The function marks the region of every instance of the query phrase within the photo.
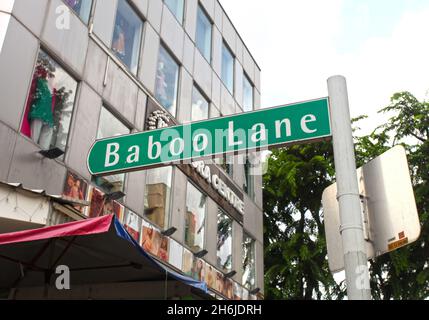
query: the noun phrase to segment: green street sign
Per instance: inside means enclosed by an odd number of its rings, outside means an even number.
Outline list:
[[[230,153],[239,153],[248,150],[260,150],[299,143],[331,138],[331,130],[328,98],[314,100],[238,114],[197,122],[133,134],[108,138],[96,141],[90,150],[87,161],[89,172],[94,175],[103,175],[133,171],[214,157]]]

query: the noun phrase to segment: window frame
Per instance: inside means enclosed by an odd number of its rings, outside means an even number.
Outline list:
[[[25,102],[25,108],[29,98],[32,79],[34,78],[35,71],[41,50],[43,52],[65,71],[69,77],[73,79],[76,83],[76,88],[75,97],[73,103],[73,110],[70,118],[70,122],[67,135],[66,143],[64,149],[64,154],[60,157],[54,160],[64,163],[69,149],[72,129],[74,129],[74,122],[76,115],[76,111],[80,93],[82,81],[78,79],[74,71],[70,68],[67,65],[57,58],[57,55],[52,52],[49,48],[39,45],[36,54],[36,59],[32,67],[31,80],[28,86]],[[25,109],[22,116],[19,127],[19,134],[27,139],[33,143],[37,148],[41,150],[41,146],[37,143],[30,137],[22,133],[22,127],[24,122],[24,118],[26,114]]]
[[[221,47],[222,52],[221,59],[221,82],[232,96],[233,97],[235,97],[235,70],[236,60],[235,62],[236,57],[227,42],[223,39],[222,44],[222,49]],[[227,50],[232,58],[232,79],[231,90],[225,82],[224,78],[223,78],[224,60],[223,58],[224,54],[223,55],[224,48]]]
[[[243,102],[242,100],[243,110],[245,112],[249,112],[254,111],[255,107],[255,87],[250,78],[244,70],[243,73]],[[245,85],[246,79],[249,84],[251,88],[252,92],[252,103],[251,110],[245,110]]]
[[[178,67],[177,84],[175,99],[175,112],[174,114],[169,110],[161,103],[157,97],[156,84],[156,78],[155,81],[155,85],[154,96],[153,96],[155,100],[162,108],[165,111],[174,118],[177,119],[179,107],[180,107],[180,99],[179,99],[181,87],[181,83],[182,65],[181,63],[176,57],[164,41],[161,38],[159,45],[158,52],[158,56],[156,64],[156,70],[158,67],[160,56],[161,49],[163,49],[174,62],[177,66]],[[155,75],[157,78],[157,71],[158,73],[157,69]]]
[[[181,21],[178,19],[176,15],[167,4],[166,1],[167,0],[162,0],[163,3],[171,13],[181,26],[183,26],[185,19],[186,7],[187,5],[186,0],[183,0],[183,4],[182,13]]]
[[[230,270],[226,270],[221,267],[222,266],[217,265],[218,254],[216,249],[216,267],[214,268],[220,268],[222,273],[229,272],[233,270],[234,270],[234,263],[235,259],[234,254],[234,234],[235,236],[234,229],[234,221],[235,221],[222,207],[218,206],[217,209],[217,229],[216,236],[218,236],[218,216],[220,212],[230,219],[231,225],[231,265]]]
[[[63,0],[62,1],[67,8],[69,8],[70,11],[80,19],[82,23],[86,25],[88,28],[90,25],[91,19],[93,15],[93,10],[95,6],[94,5],[95,0],[91,0],[91,4],[88,17],[88,21],[86,23],[83,19],[70,5]]]
[[[143,218],[146,222],[159,229],[160,230],[166,230],[171,227],[172,207],[174,195],[175,170],[173,166],[167,166],[165,167],[159,167],[162,168],[171,168],[171,177],[170,181],[171,185],[170,195],[168,201],[165,202],[167,203],[168,202],[168,209],[169,209],[165,216],[167,219],[167,224],[163,227],[160,226],[148,218],[146,214],[145,213],[145,204],[143,204]],[[145,173],[145,181],[144,185],[145,189],[143,196],[144,199],[146,197],[147,177],[147,172],[149,171],[148,169]],[[153,170],[160,169],[158,168],[154,168]]]
[[[244,239],[246,238],[251,239],[252,246],[251,247],[253,254],[254,261],[253,262],[254,280],[254,284],[248,287],[244,281],[244,276],[245,270],[244,265],[242,260],[241,263],[242,274],[241,279],[241,286],[248,290],[251,290],[255,288],[257,283],[257,279],[256,260],[256,241],[254,237],[253,237],[247,232],[243,229],[242,249],[243,259],[244,257],[244,247],[245,243]]]
[[[202,191],[202,189],[189,179],[187,179],[186,189],[185,208],[185,214],[186,212],[187,202],[188,196],[187,198],[188,186],[190,184],[196,189],[204,196],[206,200],[205,204],[204,217],[204,230],[203,243],[203,247],[200,249],[202,250],[206,249],[207,245],[207,226],[208,208],[207,204],[209,197],[206,193]],[[186,243],[186,216],[185,218],[183,240],[182,244],[183,244],[184,249],[185,248],[194,254],[195,254],[194,250]]]
[[[204,7],[200,2],[198,2],[197,9],[196,23],[195,36],[195,46],[199,52],[203,57],[209,64],[210,65],[212,65],[213,57],[213,33],[214,23]],[[198,16],[199,12],[201,12],[210,24],[210,44],[209,55],[210,55],[209,59],[208,59],[199,47],[197,43],[198,25]]]
[[[191,97],[191,117],[190,121],[193,122],[203,121],[208,120],[210,119],[211,103],[210,99],[209,99],[197,83],[194,81],[193,83]],[[194,103],[193,104],[194,94],[194,89],[200,94],[207,103],[208,104],[207,117],[206,119],[194,120],[192,118],[193,111],[193,107]]]
[[[146,20],[142,18],[139,11],[131,1],[127,0],[118,0],[116,5],[115,16],[114,14],[112,34],[111,39],[111,43],[109,47],[109,50],[114,58],[122,65],[123,65],[130,74],[137,78],[138,76],[141,64],[141,58],[143,51],[144,29],[146,24]],[[137,17],[141,22],[141,30],[139,40],[138,56],[137,59],[136,72],[134,73],[131,68],[123,61],[118,57],[112,47],[113,45],[113,39],[115,31],[115,25],[118,13],[119,1],[124,1],[130,8]]]
[[[132,129],[118,112],[115,111],[113,107],[105,101],[103,99],[98,119],[97,128],[97,136],[96,134],[97,139],[104,139],[102,138],[98,138],[99,130],[100,130],[101,118],[101,114],[103,109],[104,109],[108,112],[125,127],[130,131],[131,134],[132,130]],[[125,193],[126,194],[128,175],[127,173],[122,173],[124,174],[123,187],[121,191]],[[91,183],[93,184],[99,189],[103,192],[106,193],[106,191],[94,181],[95,176],[91,176]],[[124,199],[122,198],[118,200],[119,203],[124,204]]]

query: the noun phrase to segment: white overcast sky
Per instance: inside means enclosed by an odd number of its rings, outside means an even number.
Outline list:
[[[392,94],[398,91],[409,91],[421,99],[427,98],[429,90],[429,0],[221,0],[221,3],[262,70],[262,106],[266,107],[327,96],[326,78],[340,73],[347,78],[352,117],[367,113],[371,120],[360,123],[364,133],[368,133],[386,119],[376,115],[376,111],[387,105]]]

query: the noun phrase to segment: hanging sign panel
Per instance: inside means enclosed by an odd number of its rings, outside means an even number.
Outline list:
[[[94,143],[88,155],[88,169],[92,175],[102,175],[139,170],[203,159],[228,154],[281,146],[308,141],[327,139],[331,138],[331,131],[328,98],[315,100],[239,114],[213,119],[149,131],[99,140]]]

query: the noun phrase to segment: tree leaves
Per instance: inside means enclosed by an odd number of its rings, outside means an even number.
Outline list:
[[[287,148],[275,150],[269,160],[268,172],[264,177],[264,205],[265,275],[266,297],[270,299],[342,299],[345,295],[344,283],[336,284],[328,268],[325,234],[321,204],[322,191],[334,181],[334,169],[331,143],[322,143],[299,145]],[[427,242],[429,235],[429,103],[419,101],[408,92],[401,92],[393,95],[389,106],[380,111],[391,116],[388,121],[368,136],[355,137],[355,145],[357,165],[361,166],[399,143],[403,144],[407,151],[418,210],[422,226],[422,234],[417,242],[389,254],[384,255],[371,262],[370,267],[372,294],[375,299],[423,299],[429,297],[429,251]],[[354,125],[367,117],[363,116],[353,120]]]

